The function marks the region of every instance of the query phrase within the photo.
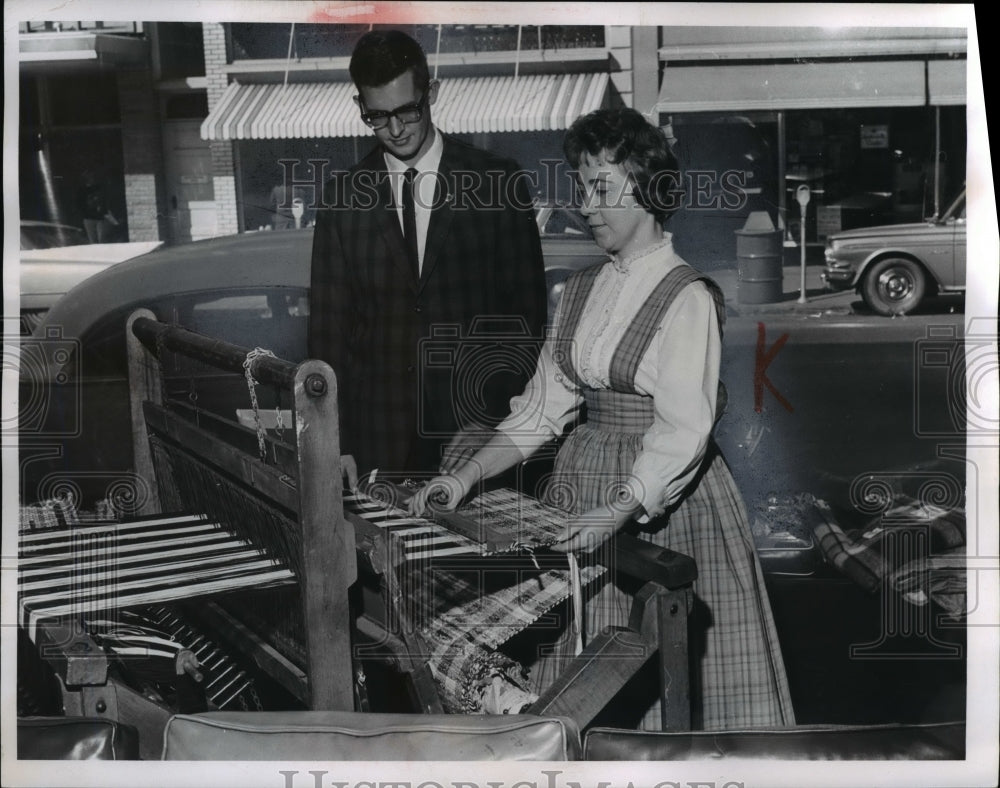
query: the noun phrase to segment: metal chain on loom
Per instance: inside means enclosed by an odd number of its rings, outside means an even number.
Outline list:
[[[167,393],[164,352],[165,348],[165,334],[161,333],[156,336],[155,342],[156,346],[156,357],[160,366],[161,374],[159,375],[160,391],[161,398],[165,401],[167,400]]]
[[[258,442],[260,461],[266,461],[266,452],[265,431],[261,424],[259,408],[256,392],[257,381],[253,378],[252,368],[255,361],[262,356],[276,357],[274,353],[264,348],[257,347],[247,353],[243,365],[245,376],[247,381],[251,405],[253,411]],[[279,430],[283,428],[279,402],[277,410],[277,425]]]

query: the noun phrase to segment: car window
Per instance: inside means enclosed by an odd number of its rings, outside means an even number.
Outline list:
[[[964,191],[945,212],[945,219],[966,219],[966,195]]]
[[[308,291],[302,288],[273,288],[266,290],[229,290],[165,296],[146,306],[163,322],[181,325],[187,329],[249,348],[262,347],[287,360],[297,362],[304,359],[306,348],[306,326],[308,315]],[[125,326],[128,317],[139,305],[132,305],[105,315],[83,336],[81,356],[76,367],[83,378],[114,376],[121,377],[127,373]]]
[[[63,225],[22,225],[20,229],[20,250],[38,250],[88,244],[88,238],[83,230]]]
[[[592,238],[592,233],[585,219],[575,210],[562,206],[555,206],[546,220],[541,232],[542,236],[551,237]]]

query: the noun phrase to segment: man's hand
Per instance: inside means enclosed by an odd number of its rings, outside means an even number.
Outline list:
[[[443,451],[439,471],[443,474],[452,473],[467,461],[491,439],[495,433],[493,429],[477,424],[469,424],[456,433]]]

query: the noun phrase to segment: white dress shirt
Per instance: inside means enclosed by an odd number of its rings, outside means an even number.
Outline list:
[[[418,268],[422,271],[427,235],[432,209],[434,204],[437,176],[443,150],[443,138],[436,128],[431,127],[430,132],[433,136],[433,141],[427,151],[415,161],[403,161],[386,151],[384,155],[387,170],[390,176],[390,184],[401,230],[403,226],[402,189],[405,171],[412,168],[418,171],[414,181],[415,218],[417,233]]]

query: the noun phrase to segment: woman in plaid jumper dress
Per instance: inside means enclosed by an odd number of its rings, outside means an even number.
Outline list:
[[[558,550],[592,549],[628,523],[639,524],[643,538],[694,558],[698,568],[694,621],[702,621],[703,630],[692,632],[692,651],[699,654],[692,681],[692,715],[697,726],[712,729],[792,725],[794,718],[780,649],[743,502],[711,434],[716,414],[724,307],[719,289],[677,257],[660,224],[671,211],[671,180],[655,174],[677,170],[662,133],[633,110],[601,110],[579,119],[568,132],[565,145],[568,159],[576,167],[583,194],[582,212],[611,260],[570,277],[561,300],[554,331],[524,392],[512,400],[510,417],[499,426],[497,436],[469,462],[430,483],[414,500],[414,509],[421,510],[430,494],[443,494],[445,507],[455,507],[476,483],[524,459],[564,430],[586,404],[586,421],[576,426],[560,449],[546,493],[548,501],[579,515]],[[586,603],[584,632],[590,637],[609,625],[627,625],[631,595],[607,580]],[[552,682],[573,655],[573,637],[568,626],[553,654],[539,660],[531,670],[540,690]],[[658,728],[659,709],[652,705],[642,724]]]

